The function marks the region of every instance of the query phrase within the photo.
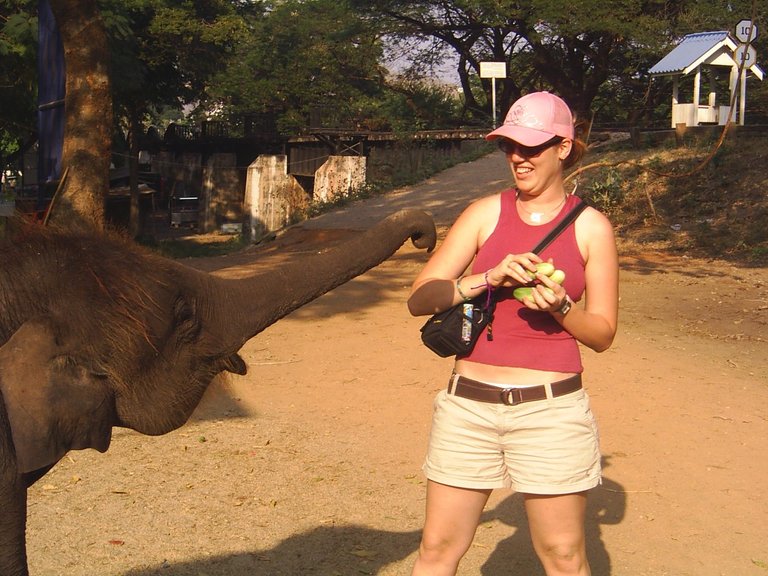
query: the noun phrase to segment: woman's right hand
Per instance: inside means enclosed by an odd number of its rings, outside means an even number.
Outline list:
[[[542,259],[537,255],[531,252],[520,254],[508,254],[494,267],[488,270],[487,275],[487,280],[490,285],[495,288],[502,287],[515,287],[527,284],[531,282],[531,275],[527,272],[536,273],[536,263],[541,263]]]

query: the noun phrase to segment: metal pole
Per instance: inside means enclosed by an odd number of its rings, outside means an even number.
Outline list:
[[[492,77],[492,106],[493,124],[493,128],[497,128],[496,100],[496,90],[495,77]]]
[[[744,126],[745,122],[745,111],[746,89],[747,72],[746,67],[742,70],[740,93],[740,98],[739,121],[739,125]]]

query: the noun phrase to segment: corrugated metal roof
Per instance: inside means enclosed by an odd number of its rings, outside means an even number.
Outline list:
[[[727,46],[729,51],[736,49],[736,44],[727,31],[718,31],[714,32],[705,32],[686,35],[677,46],[649,70],[650,74],[670,74],[683,73],[693,65],[697,65],[719,48]]]

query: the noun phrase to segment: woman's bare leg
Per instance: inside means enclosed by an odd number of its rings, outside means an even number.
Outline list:
[[[455,574],[460,560],[469,548],[474,537],[482,512],[492,490],[479,490],[459,488],[428,481],[427,488],[426,518],[418,557],[412,571],[412,576],[451,576]]]
[[[586,508],[586,492],[554,496],[525,495],[525,505],[534,548],[548,576],[563,576],[568,575],[589,576],[591,572],[586,556],[585,534],[584,527]]]

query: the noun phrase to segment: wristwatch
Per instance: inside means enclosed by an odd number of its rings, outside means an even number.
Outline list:
[[[572,302],[570,298],[566,295],[566,297],[561,306],[556,312],[563,315],[564,316],[568,314],[572,307]]]

